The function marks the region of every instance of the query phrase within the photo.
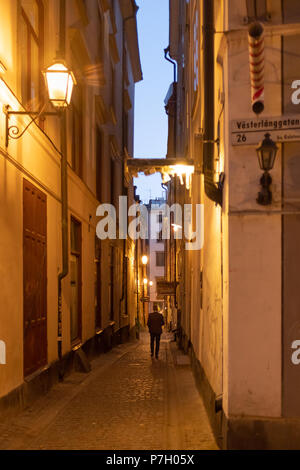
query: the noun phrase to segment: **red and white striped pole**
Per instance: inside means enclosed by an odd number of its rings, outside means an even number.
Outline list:
[[[252,108],[254,113],[259,114],[264,110],[264,27],[260,22],[256,22],[251,24],[248,31],[249,53],[250,70],[251,86],[251,90]]]

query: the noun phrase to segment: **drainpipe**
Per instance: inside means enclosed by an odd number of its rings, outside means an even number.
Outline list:
[[[204,131],[203,154],[204,180],[205,192],[208,198],[222,206],[222,184],[217,185],[214,181],[214,147],[215,143],[214,132],[214,3],[210,0],[203,0],[203,35],[204,79]]]
[[[68,274],[69,269],[68,248],[68,202],[67,169],[67,153],[66,130],[66,114],[62,111],[60,116],[61,122],[61,198],[62,202],[61,209],[62,231],[62,270],[58,276],[58,356],[60,365],[59,376],[60,380],[63,380],[64,372],[61,362],[62,358],[62,281]],[[66,0],[60,0],[60,39],[59,52],[60,58],[65,58],[66,36]]]

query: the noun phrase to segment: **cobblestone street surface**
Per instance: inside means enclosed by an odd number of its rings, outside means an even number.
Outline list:
[[[163,335],[159,360],[151,359],[149,351],[148,335],[143,333],[140,341],[118,346],[108,353],[100,356],[92,362],[92,370],[89,374],[73,373],[62,383],[57,384],[47,395],[42,397],[16,417],[0,424],[0,449],[97,450],[200,450],[217,448],[201,398],[196,387],[187,356],[183,356],[177,348],[170,335]]]

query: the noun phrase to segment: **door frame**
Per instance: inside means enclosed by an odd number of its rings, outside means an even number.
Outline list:
[[[23,219],[23,254],[22,258],[23,268],[22,267],[23,275],[23,376],[27,377],[46,366],[48,362],[48,328],[47,321],[48,323],[47,286],[47,196],[36,186],[23,177],[23,193],[22,195],[23,199],[22,203]],[[25,308],[26,288],[27,276],[31,269],[34,263],[30,263],[30,268],[27,272],[27,268],[25,264],[25,239],[28,238],[28,229],[30,233],[30,227],[26,227],[25,222],[25,191],[32,191],[41,197],[45,203],[44,222],[44,233],[42,234],[35,231],[36,237],[38,235],[41,239],[44,238],[45,254],[43,272],[44,276],[42,288],[40,292],[43,293],[43,298],[42,302],[45,310],[45,318],[39,318],[34,320],[34,324],[37,321],[40,325],[43,319],[44,322],[44,335],[39,337],[35,342],[35,347],[39,348],[38,351],[44,354],[44,359],[36,362],[36,365],[32,364],[31,368],[26,367],[26,360],[28,352],[26,349],[26,328],[27,324]],[[38,265],[37,270],[40,274],[42,266]],[[37,227],[31,227],[32,231],[32,235]],[[36,208],[36,212],[38,212],[39,208]],[[31,206],[30,211],[34,210]]]

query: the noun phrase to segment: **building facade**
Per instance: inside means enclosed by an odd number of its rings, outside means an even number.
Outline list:
[[[45,377],[47,386],[59,376],[63,376],[74,359],[74,351],[82,350],[88,355],[97,350],[106,350],[116,342],[125,339],[135,328],[136,299],[135,290],[135,244],[129,240],[100,240],[96,235],[96,210],[100,203],[111,203],[118,207],[119,196],[127,196],[129,205],[135,200],[131,179],[125,178],[124,167],[125,156],[133,154],[134,86],[142,77],[136,23],[137,6],[133,0],[11,0],[0,2],[1,15],[0,50],[0,172],[2,183],[0,193],[0,217],[1,221],[0,248],[2,286],[0,290],[0,337],[2,349],[0,371],[0,405],[26,403],[39,378]],[[32,116],[10,115],[8,125],[11,129],[7,140],[5,111],[54,111],[49,102],[42,72],[55,60],[63,60],[74,73],[76,83],[69,108],[58,115],[40,115],[28,128],[22,137],[16,139],[29,123]],[[66,179],[62,170],[65,157]],[[17,125],[20,134],[12,132]],[[62,207],[67,208],[64,217]]]
[[[181,345],[192,354],[194,370],[204,394],[213,426],[223,448],[231,449],[262,448],[299,448],[300,406],[299,341],[299,307],[300,299],[298,286],[299,234],[299,182],[296,176],[299,171],[299,135],[291,129],[279,134],[278,128],[296,125],[300,110],[297,95],[300,56],[297,47],[300,31],[299,3],[291,0],[250,1],[241,0],[207,1],[192,0],[188,1],[170,0],[170,56],[177,64],[177,76],[170,104],[173,122],[169,121],[169,147],[177,156],[193,162],[195,169],[191,187],[188,191],[175,179],[169,185],[169,202],[204,204],[204,248],[198,251],[185,251],[184,241],[171,242],[167,252],[167,270],[169,278],[178,282],[176,299],[169,299],[181,333]],[[255,83],[251,75],[253,58],[249,53],[249,32],[256,21],[262,27],[264,39],[262,61],[264,95],[259,115],[253,112],[251,93]],[[279,149],[271,175],[272,203],[264,206],[257,202],[262,172],[259,166],[256,149],[268,131]]]
[[[164,297],[159,296],[157,289],[157,281],[164,279],[165,275],[165,243],[163,239],[163,207],[166,202],[164,198],[150,199],[148,206],[149,215],[149,222],[148,226],[149,234],[149,256],[150,254],[148,273],[149,285],[150,303],[149,308],[152,312],[154,304],[156,304],[160,311],[164,314]]]

